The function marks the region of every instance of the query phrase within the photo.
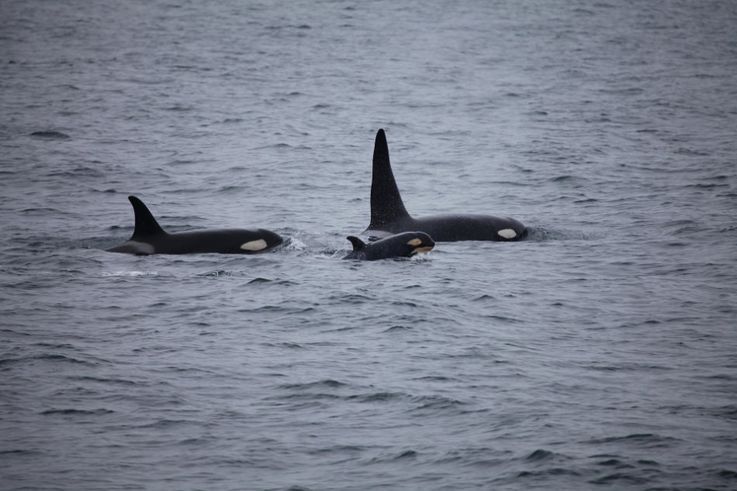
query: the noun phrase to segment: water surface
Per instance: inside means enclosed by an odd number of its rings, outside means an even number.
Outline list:
[[[3,489],[335,489],[734,489],[737,485],[736,204],[737,8],[733,2],[387,2],[46,2],[33,0],[0,2],[0,225],[0,477]],[[386,128],[397,181],[411,214],[482,213],[513,216],[531,227],[530,240],[517,243],[441,243],[426,259],[367,263],[339,260],[350,245],[345,239],[368,225],[372,143],[377,128]],[[265,226],[289,238],[286,245],[273,253],[246,257],[213,255],[137,257],[103,252],[131,235],[133,221],[127,194],[141,196],[167,230]]]

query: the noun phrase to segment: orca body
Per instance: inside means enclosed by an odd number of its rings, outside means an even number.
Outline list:
[[[346,237],[353,244],[353,251],[347,255],[342,259],[373,260],[402,257],[412,257],[417,254],[426,253],[430,251],[434,247],[435,243],[429,235],[423,232],[404,232],[397,234],[391,235],[382,239],[367,244],[357,237],[353,236]]]
[[[238,229],[205,230],[170,234],[163,230],[143,202],[135,196],[129,196],[129,200],[133,206],[135,218],[135,226],[133,234],[127,242],[106,251],[141,255],[158,254],[183,254],[206,253],[241,254],[253,254],[266,251],[282,243],[282,237],[272,231],[261,229],[252,230]]]
[[[386,137],[383,129],[379,129],[376,137],[373,158],[371,197],[371,222],[363,234],[375,237],[382,237],[390,234],[413,230],[425,232],[438,242],[461,241],[514,241],[527,237],[527,228],[517,220],[486,215],[452,214],[413,218],[405,208],[392,171]]]

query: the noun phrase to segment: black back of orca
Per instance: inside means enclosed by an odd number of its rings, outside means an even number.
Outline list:
[[[135,226],[133,234],[128,241],[118,246],[108,249],[109,252],[118,252],[142,255],[153,254],[181,254],[204,253],[242,254],[252,254],[266,251],[282,243],[283,239],[277,234],[271,231],[262,229],[249,230],[245,229],[230,229],[208,230],[169,234],[162,229],[144,203],[135,196],[129,196],[129,200],[133,206],[135,218]]]
[[[453,214],[414,218],[407,212],[398,189],[390,163],[388,147],[384,130],[379,128],[376,136],[373,159],[371,198],[371,220],[369,226],[364,233],[370,235],[382,235],[412,230],[422,231],[430,235],[437,242],[472,240],[497,241],[510,241],[523,239],[527,234],[527,228],[517,220],[486,215]]]
[[[435,243],[429,235],[423,232],[413,231],[391,235],[382,239],[367,244],[357,237],[353,236],[346,237],[353,245],[353,250],[342,259],[376,260],[381,259],[403,257],[412,257],[417,254],[429,252],[434,247]]]

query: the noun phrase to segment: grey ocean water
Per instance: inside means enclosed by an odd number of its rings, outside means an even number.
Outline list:
[[[737,176],[737,3],[730,1],[444,1],[149,2],[0,0],[0,489],[90,489],[325,490],[413,489],[737,489]],[[463,212],[513,216],[531,226],[530,240],[517,243],[442,243],[425,259],[364,263],[342,260],[348,236],[368,226],[372,140],[379,127],[386,128],[397,181],[412,214]],[[277,252],[248,257],[211,255],[135,257],[102,251],[130,236],[134,221],[127,194],[139,195],[169,231],[246,226],[272,228],[289,239]]]

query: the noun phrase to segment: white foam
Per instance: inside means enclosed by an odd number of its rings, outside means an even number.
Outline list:
[[[159,276],[159,273],[155,271],[111,271],[107,272],[103,272],[102,275],[104,277],[132,277]]]

